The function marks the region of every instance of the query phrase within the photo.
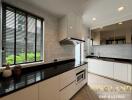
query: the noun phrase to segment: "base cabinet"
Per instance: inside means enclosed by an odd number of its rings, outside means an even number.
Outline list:
[[[116,63],[114,65],[114,78],[118,80],[125,81],[123,82],[128,82],[128,64]]]
[[[74,82],[68,86],[62,90],[61,89],[60,94],[61,100],[70,100],[70,99],[77,91],[76,86],[76,82]]]
[[[100,74],[99,68],[100,70],[99,61],[98,60],[90,59],[88,59],[88,71],[91,72],[98,74]]]
[[[19,100],[17,99],[22,100],[70,100],[73,95],[75,95],[78,90],[86,83],[87,79],[83,80],[79,86],[76,83],[76,70],[74,69],[72,70],[71,70],[59,75],[46,80],[34,85],[28,87],[21,90],[17,92],[15,92],[7,96],[0,98],[0,100]]]
[[[38,100],[38,85],[34,85],[29,87],[28,87],[17,92],[15,92],[7,96],[0,98],[0,100]]]
[[[76,78],[75,69],[68,71],[60,75],[59,74],[60,82],[60,90],[64,88],[70,84],[74,81],[76,80]]]
[[[102,61],[100,60],[89,59],[88,62],[88,71],[93,73],[105,76],[112,78],[113,78],[113,62]]]
[[[113,78],[113,74],[115,73],[113,73],[114,65],[113,67],[114,63],[113,62],[101,61],[103,62],[99,61],[102,63],[101,66],[102,72],[101,70],[101,75],[107,76],[108,77]]]
[[[77,84],[76,89],[78,91],[87,83],[87,79],[84,80]]]
[[[118,80],[129,83],[132,83],[132,64],[125,63],[113,62],[109,61],[105,61],[94,59],[88,59],[88,71],[92,73],[93,73],[107,77]]]
[[[59,77],[57,76],[55,77],[54,77],[40,83],[39,84],[39,100],[60,100],[59,89]]]
[[[128,64],[128,82],[131,83],[132,83],[132,65],[130,64]]]

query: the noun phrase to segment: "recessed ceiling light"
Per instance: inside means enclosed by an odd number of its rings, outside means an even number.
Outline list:
[[[124,6],[122,6],[118,8],[118,10],[119,12],[124,10]]]
[[[124,23],[120,22],[118,24],[120,25]]]
[[[94,21],[97,19],[94,17],[91,19]]]

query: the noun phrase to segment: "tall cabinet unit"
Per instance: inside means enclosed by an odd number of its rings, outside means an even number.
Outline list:
[[[67,15],[61,18],[60,17],[59,24],[59,39],[60,41],[66,39],[70,37],[72,38],[81,39],[82,41],[82,26],[83,28],[82,23],[81,17],[74,14],[75,13],[71,13]]]

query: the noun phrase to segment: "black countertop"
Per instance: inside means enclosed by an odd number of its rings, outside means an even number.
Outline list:
[[[0,97],[4,96],[19,90],[31,85],[32,85],[45,80],[55,76],[61,74],[65,72],[81,66],[82,65],[87,64],[86,62],[82,62],[78,64],[75,63],[75,60],[71,59],[72,60],[69,60],[58,62],[47,64],[45,64],[29,68],[22,69],[22,75],[19,77],[15,77],[13,76],[9,78],[4,78],[0,77]]]
[[[116,58],[104,57],[91,56],[87,56],[86,58],[90,58],[99,60],[108,61],[114,62],[125,63],[132,64],[132,59],[128,59]]]

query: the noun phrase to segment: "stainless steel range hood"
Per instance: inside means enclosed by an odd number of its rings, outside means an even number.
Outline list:
[[[73,45],[83,42],[84,42],[86,41],[74,38],[67,38],[65,39],[60,41],[60,44],[63,45]]]

